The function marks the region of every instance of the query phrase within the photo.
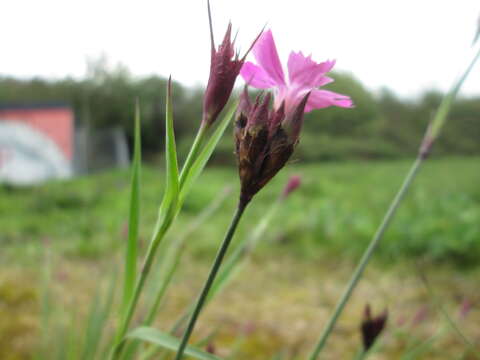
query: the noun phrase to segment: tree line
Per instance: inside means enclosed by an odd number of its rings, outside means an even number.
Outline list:
[[[301,142],[296,155],[306,161],[355,159],[360,158],[372,159],[397,158],[414,155],[428,123],[442,98],[442,92],[429,91],[416,98],[406,99],[398,97],[390,90],[384,89],[375,95],[349,73],[335,73],[335,82],[328,89],[350,95],[355,103],[355,109],[330,108],[306,114]],[[132,139],[134,99],[139,98],[141,107],[143,148],[147,155],[154,156],[160,153],[163,148],[166,79],[158,76],[150,76],[141,78],[133,77],[125,67],[119,66],[112,69],[100,61],[90,65],[85,78],[81,79],[68,78],[55,80],[35,79],[20,79],[9,77],[0,77],[0,104],[23,104],[49,102],[63,102],[71,105],[75,114],[76,126],[87,126],[93,129],[121,126],[125,129],[128,139]],[[434,155],[480,155],[480,96],[459,98],[454,105],[443,135],[434,150]],[[199,126],[203,97],[203,88],[188,88],[173,82],[175,123],[178,146],[186,149]],[[216,162],[233,162],[231,139],[226,136],[215,157]]]

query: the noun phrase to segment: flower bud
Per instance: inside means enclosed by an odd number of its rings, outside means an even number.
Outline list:
[[[270,109],[271,96],[268,92],[263,98],[259,95],[253,105],[250,101],[246,88],[241,97],[236,117],[235,128],[236,152],[241,183],[241,200],[247,204],[255,194],[273,178],[286,163],[292,154],[298,141],[299,130],[301,126],[306,100],[301,102],[291,113],[285,114],[285,108],[283,104],[277,109]],[[286,123],[289,127],[288,132],[283,128]]]
[[[299,136],[301,129],[303,125],[303,121],[304,111],[308,100],[310,95],[310,91],[302,98],[298,105],[295,106],[292,111],[289,112],[283,121],[282,125],[286,131],[292,139],[292,141],[298,141]]]
[[[372,347],[376,340],[383,330],[385,326],[388,316],[388,314],[386,310],[376,317],[372,317],[370,306],[367,304],[365,308],[364,319],[361,325],[361,330],[364,348],[365,351],[367,351]]]
[[[233,48],[234,44],[231,40],[231,22],[228,27],[223,41],[216,51],[212,40],[211,58],[210,73],[208,82],[204,97],[203,110],[203,117],[202,122],[208,126],[212,124],[216,119],[225,106],[231,94],[236,79],[244,62],[244,59],[239,59]]]
[[[292,175],[289,179],[283,191],[282,195],[285,199],[287,197],[301,185],[301,177],[298,175]]]
[[[210,30],[211,44],[211,61],[209,78],[204,96],[202,122],[202,126],[209,126],[214,123],[218,116],[225,106],[229,99],[233,89],[237,76],[238,76],[247,56],[263,32],[263,29],[252,43],[250,47],[242,58],[239,58],[239,54],[234,50],[234,45],[235,39],[231,41],[231,32],[232,26],[229,22],[223,41],[216,50],[215,46],[213,32],[213,28],[209,1],[207,1]]]

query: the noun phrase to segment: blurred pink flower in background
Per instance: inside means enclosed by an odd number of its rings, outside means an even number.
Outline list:
[[[425,305],[420,308],[417,311],[414,315],[413,319],[412,320],[412,325],[413,327],[417,326],[422,323],[428,318],[429,308]]]
[[[465,298],[462,302],[460,306],[459,313],[460,318],[466,318],[470,311],[472,310],[473,304],[469,299]]]
[[[301,177],[298,175],[292,175],[289,179],[283,191],[282,197],[283,196],[285,198],[287,197],[301,185]]]
[[[317,89],[335,80],[325,75],[335,66],[335,60],[318,63],[312,60],[310,56],[306,57],[300,52],[291,52],[287,63],[288,73],[288,79],[285,75],[278,54],[271,30],[268,30],[261,35],[253,48],[253,53],[258,65],[251,62],[246,62],[239,73],[250,86],[260,89],[274,89],[275,93],[274,107],[278,110],[284,101],[285,105],[285,113],[296,107],[305,95],[310,94],[305,108],[305,112],[327,107],[334,106],[349,108],[353,106],[352,100],[348,96],[325,90]]]

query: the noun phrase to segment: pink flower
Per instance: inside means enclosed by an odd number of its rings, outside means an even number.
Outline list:
[[[271,31],[269,30],[260,35],[253,47],[253,52],[259,66],[247,61],[241,68],[240,73],[250,86],[261,89],[272,89],[274,96],[273,108],[270,108],[271,93],[267,92],[265,96],[259,95],[253,104],[250,100],[247,87],[241,96],[236,116],[235,125],[236,152],[241,184],[241,201],[245,204],[277,174],[287,163],[299,141],[300,132],[303,124],[304,113],[317,108],[324,108],[329,106],[352,107],[352,102],[348,96],[316,88],[334,81],[325,75],[334,65],[334,60],[318,64],[301,53],[291,53],[288,63],[289,78],[285,79]]]
[[[298,175],[292,175],[289,179],[283,191],[282,195],[285,199],[287,197],[301,185],[301,177]]]
[[[310,56],[306,57],[300,52],[291,52],[287,63],[288,73],[288,78],[286,78],[281,64],[271,30],[268,30],[261,35],[253,48],[253,53],[258,65],[248,61],[242,66],[240,74],[250,86],[260,89],[274,89],[275,95],[274,108],[279,109],[282,103],[285,103],[285,112],[288,113],[297,106],[305,95],[310,93],[304,112],[331,106],[335,106],[349,108],[354,106],[350,97],[327,90],[321,90],[317,88],[333,82],[333,79],[325,75],[335,66],[335,60],[318,63],[312,60]]]

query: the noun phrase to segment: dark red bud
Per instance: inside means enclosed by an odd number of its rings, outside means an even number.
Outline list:
[[[271,96],[271,94],[267,93],[262,100],[260,96],[256,98],[256,103],[251,114],[249,115],[247,126],[251,126],[266,125],[269,121],[270,112],[269,108]]]
[[[388,316],[387,310],[386,310],[376,317],[372,317],[370,306],[367,304],[365,308],[364,318],[361,325],[361,330],[364,348],[366,352],[372,347],[378,337],[381,333],[385,327]]]
[[[211,43],[211,61],[209,78],[204,96],[202,124],[209,127],[216,119],[227,103],[233,89],[235,81],[245,60],[239,59],[235,54],[233,42],[231,40],[231,32],[232,26],[230,22],[222,42],[216,51],[214,42],[212,21],[211,16],[210,5],[208,1],[208,12],[210,29]]]
[[[281,106],[274,113],[271,120],[270,127],[270,132],[273,133],[278,130],[278,129],[282,122],[285,118],[285,102],[282,102]]]
[[[222,42],[216,50],[213,35],[213,29],[210,9],[210,5],[208,2],[208,8],[211,42],[211,61],[209,78],[204,96],[202,124],[208,126],[215,122],[218,116],[225,106],[230,97],[237,77],[245,61],[246,56],[260,35],[255,40],[245,56],[240,59],[237,53],[235,55],[234,43],[231,39],[232,26],[230,22]]]
[[[251,105],[246,89],[242,95],[237,113],[235,127],[236,152],[241,182],[242,201],[247,202],[283,168],[293,152],[296,143],[283,129],[285,114],[283,104],[278,110],[270,109],[271,94],[267,93],[264,97],[258,96],[255,103]],[[298,106],[305,106],[306,99]]]
[[[303,123],[304,112],[306,104],[310,95],[309,91],[295,107],[286,114],[285,119],[282,124],[282,126],[288,135],[292,142],[296,144],[298,141],[299,136]]]

